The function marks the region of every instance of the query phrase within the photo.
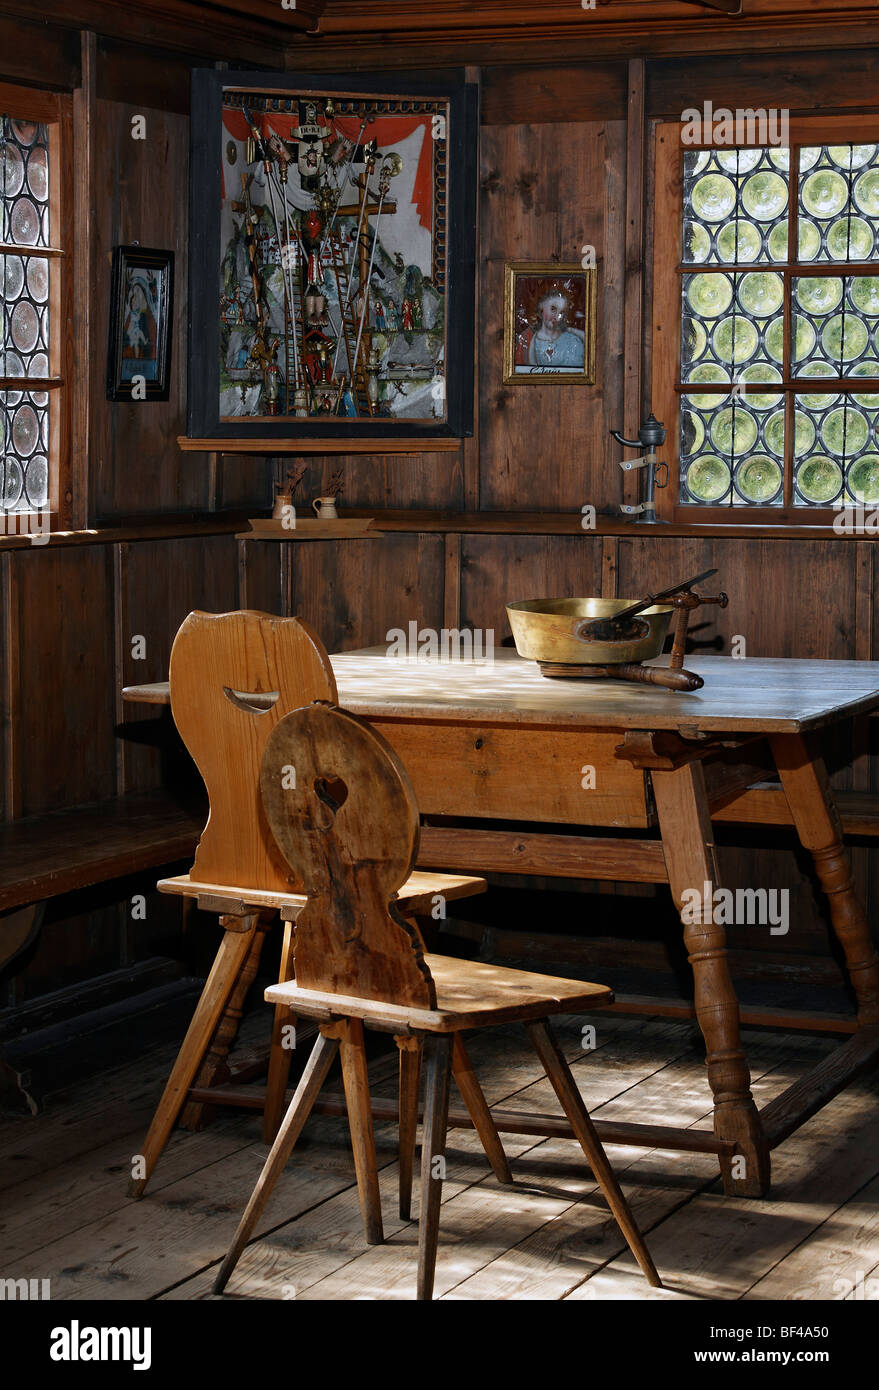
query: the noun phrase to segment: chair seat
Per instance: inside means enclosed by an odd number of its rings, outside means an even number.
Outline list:
[[[302,989],[293,981],[268,987],[265,997],[269,1002],[287,1004],[294,1013],[326,1020],[337,1016],[360,1017],[366,1025],[396,1031],[414,1030],[441,1033],[550,1016],[562,1012],[581,1012],[613,1002],[613,992],[606,986],[427,953],[425,960],[436,984],[437,1010],[425,1010],[343,995]]]
[[[307,900],[303,894],[257,889],[199,881],[186,874],[158,881],[158,891],[198,899],[201,909],[234,915],[257,909],[277,909],[285,920],[294,920]],[[398,891],[397,906],[404,915],[430,914],[437,896],[449,901],[484,893],[487,888],[486,879],[476,877],[427,871],[414,871]]]

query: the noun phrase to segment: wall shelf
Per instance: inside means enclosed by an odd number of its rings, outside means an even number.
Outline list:
[[[178,436],[177,443],[182,452],[252,453],[270,456],[285,454],[347,455],[354,454],[395,455],[410,455],[459,450],[462,441],[455,437],[421,438],[404,437],[396,438],[317,438],[311,437],[278,439],[230,438],[194,438],[187,436]]]

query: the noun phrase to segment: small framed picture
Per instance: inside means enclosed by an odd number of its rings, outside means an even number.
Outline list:
[[[173,289],[174,252],[120,244],[113,253],[107,387],[107,398],[116,401],[167,400],[169,394]]]
[[[505,265],[504,385],[543,381],[588,384],[595,383],[597,269],[565,264],[513,262]]]

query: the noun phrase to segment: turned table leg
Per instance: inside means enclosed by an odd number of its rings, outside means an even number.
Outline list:
[[[715,922],[687,921],[682,911],[684,939],[693,970],[696,1014],[705,1040],[708,1077],[714,1099],[714,1130],[716,1137],[736,1141],[736,1154],[720,1158],[724,1189],[728,1195],[759,1196],[767,1193],[770,1181],[770,1153],[750,1089],[750,1072],[740,1038],[739,1004],[728,966],[725,929]],[[718,887],[712,830],[702,764],[694,761],[674,771],[651,771],[651,775],[672,896],[679,911],[685,906],[687,890],[701,893],[708,882],[712,892]]]
[[[857,997],[859,1022],[862,1026],[879,1023],[879,958],[873,943],[865,911],[856,893],[849,856],[843,844],[843,833],[832,795],[823,759],[813,738],[795,734],[783,734],[771,738],[771,747],[800,841],[812,854],[820,883],[828,898],[833,929],[844,952],[850,979]]]

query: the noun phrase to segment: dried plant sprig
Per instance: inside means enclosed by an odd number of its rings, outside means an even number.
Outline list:
[[[291,496],[295,494],[303,480],[308,469],[307,463],[302,462],[292,467],[288,468],[285,478],[285,490],[289,491]]]
[[[326,496],[339,497],[343,490],[343,474],[341,469],[332,475],[330,480],[326,488]]]

